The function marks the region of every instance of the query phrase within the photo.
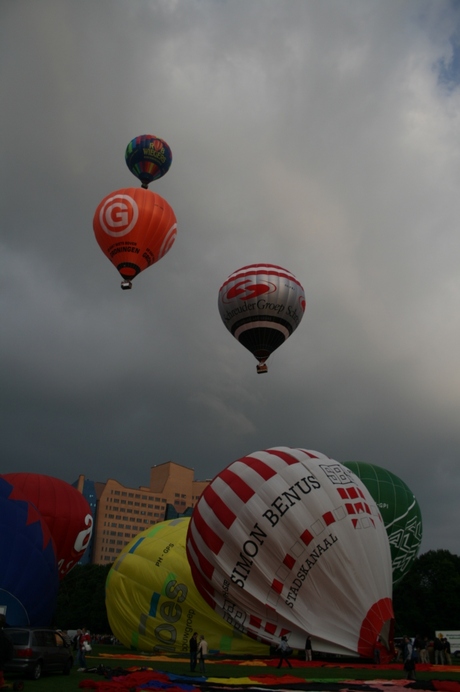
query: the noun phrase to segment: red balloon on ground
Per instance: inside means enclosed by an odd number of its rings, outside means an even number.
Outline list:
[[[48,527],[55,544],[60,580],[78,563],[84,553],[92,536],[93,519],[90,507],[87,501],[79,491],[68,483],[59,479],[46,475],[30,473],[12,473],[2,475],[6,480],[21,491],[28,501],[33,503],[40,513]]]

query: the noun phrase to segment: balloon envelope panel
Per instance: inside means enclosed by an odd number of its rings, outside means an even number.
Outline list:
[[[147,185],[165,175],[169,169],[172,162],[172,153],[170,147],[164,140],[153,135],[146,134],[137,137],[130,141],[125,150],[125,161],[130,171],[140,180],[143,185]]]
[[[0,605],[6,606],[6,618],[9,626],[44,626],[51,622],[54,614],[59,583],[56,559],[52,538],[44,521],[35,506],[17,489],[4,478],[0,477]]]
[[[59,577],[62,579],[82,557],[91,539],[93,523],[92,513],[88,502],[78,490],[66,482],[56,478],[42,474],[26,473],[13,473],[3,475],[7,480],[18,489],[36,506],[48,527],[54,542],[59,571]]]
[[[175,241],[177,229],[177,221],[173,210],[166,200],[154,192],[141,188],[128,188],[115,191],[106,196],[99,204],[93,217],[93,227],[96,239],[103,252],[114,265],[125,280],[129,281],[142,271],[158,261],[169,251]]]
[[[268,647],[248,638],[228,624],[203,601],[194,584],[186,556],[185,541],[190,518],[179,518],[158,524],[142,532],[125,547],[110,570],[106,585],[106,605],[110,625],[114,634],[125,646],[144,651],[156,650],[189,653],[189,640],[194,631],[205,635],[211,649],[238,654],[268,654]]]
[[[388,642],[393,621],[391,563],[388,540],[380,513],[368,490],[350,471],[337,462],[318,452],[287,448],[274,448],[252,454],[233,463],[218,475],[205,490],[193,511],[187,537],[187,553],[197,588],[210,605],[228,621],[253,636],[277,643],[282,635],[288,635],[292,648],[304,648],[306,632],[312,634],[313,649],[338,653],[372,656],[376,636],[382,633]]]
[[[397,584],[409,570],[419,551],[422,539],[422,518],[419,505],[412,491],[399,477],[383,468],[364,462],[351,461],[343,464],[357,475],[368,489],[378,506],[380,510],[388,536],[391,550],[393,574],[393,584]]]
[[[300,323],[305,310],[305,296],[303,288],[294,275],[279,266],[268,264],[256,264],[241,268],[229,276],[219,290],[218,305],[221,318],[224,324],[234,337],[262,363],[290,336]]]

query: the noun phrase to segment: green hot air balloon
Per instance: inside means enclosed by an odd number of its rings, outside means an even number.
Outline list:
[[[380,510],[390,544],[393,574],[393,585],[397,584],[408,572],[419,551],[422,538],[422,518],[419,505],[413,493],[405,483],[394,474],[383,468],[365,462],[352,461],[342,463],[359,477],[369,491]]]

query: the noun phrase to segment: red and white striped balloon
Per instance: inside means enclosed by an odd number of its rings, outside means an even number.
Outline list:
[[[187,537],[187,553],[195,583],[203,598],[229,622],[248,635],[269,643],[278,642],[281,636],[288,635],[292,648],[304,648],[305,634],[310,632],[315,650],[371,657],[377,634],[387,643],[391,637],[393,618],[391,557],[387,534],[378,507],[363,483],[350,470],[319,452],[281,447],[256,452],[234,462],[219,474],[204,491],[192,514]]]

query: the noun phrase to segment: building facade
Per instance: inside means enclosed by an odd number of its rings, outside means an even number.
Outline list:
[[[136,535],[150,526],[163,521],[168,517],[190,514],[203,491],[210,481],[194,481],[194,470],[170,461],[163,464],[151,467],[150,473],[149,486],[136,488],[125,487],[112,478],[105,483],[88,481],[82,474],[74,484],[89,502],[93,513],[93,535],[82,562],[102,565],[113,562],[125,545],[131,541]]]

